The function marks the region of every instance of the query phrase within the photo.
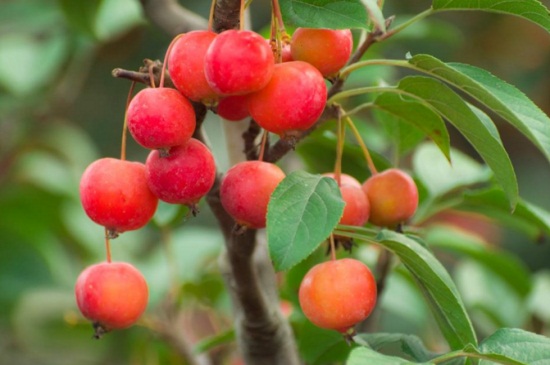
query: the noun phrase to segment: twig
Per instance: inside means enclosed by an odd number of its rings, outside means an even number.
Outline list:
[[[208,25],[208,20],[194,13],[183,7],[175,0],[140,0],[144,12],[148,19],[167,34],[173,36],[194,30],[206,29]]]

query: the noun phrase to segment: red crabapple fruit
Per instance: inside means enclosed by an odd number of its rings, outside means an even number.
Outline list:
[[[311,64],[319,70],[323,76],[328,77],[337,73],[347,62],[351,54],[353,46],[352,32],[349,29],[341,30],[303,28],[298,28],[294,33],[291,39],[291,51],[292,59],[297,60],[304,61]]]
[[[166,150],[171,147],[184,144],[191,138],[196,126],[195,113],[192,104],[176,89],[164,88],[146,88],[137,93],[130,102],[127,112],[127,117],[128,129],[136,141],[145,148]]]
[[[360,182],[350,175],[344,174],[340,174],[340,189],[342,198],[345,203],[344,211],[339,223],[344,225],[359,226],[363,226],[368,221],[370,212],[370,205],[367,196],[362,190]],[[323,174],[327,176],[334,178],[334,174]]]
[[[99,338],[106,332],[129,327],[137,321],[146,309],[148,300],[148,286],[142,274],[131,264],[123,262],[104,262],[89,266],[80,274],[76,282],[75,289],[76,302],[83,316],[92,321],[95,329],[95,337]]]
[[[238,163],[228,170],[222,181],[220,191],[221,202],[224,208],[235,220],[240,225],[255,229],[264,228],[266,225],[267,208],[271,195],[281,180],[285,178],[284,172],[276,165],[271,163],[256,160]]]
[[[346,333],[356,324],[367,318],[375,307],[377,296],[376,282],[369,268],[360,261],[349,258],[334,260],[318,264],[309,270],[303,279],[299,289],[299,301],[304,314],[312,323],[321,328],[337,330],[342,333]]]
[[[273,72],[274,62],[273,54],[270,46],[260,35],[252,31],[231,29],[220,33],[212,42],[205,55],[205,72],[206,78],[211,87],[221,96],[247,94],[262,89],[270,79]]]
[[[316,68],[307,63],[300,61],[292,61],[276,64],[270,81],[263,89],[250,95],[248,99],[248,106],[251,117],[263,128],[284,138],[293,136],[296,131],[304,131],[311,127],[317,120],[323,111],[326,103],[327,89],[323,77]]]
[[[177,89],[184,95],[193,101],[202,102],[209,104],[218,97],[216,92],[211,88],[206,79],[204,69],[204,58],[209,46],[216,37],[216,33],[205,30],[190,31],[177,39],[172,47],[168,60],[168,68],[170,73],[170,77]]]
[[[418,205],[418,191],[413,179],[407,174],[399,169],[393,168],[373,175],[364,182],[362,186],[363,190],[366,194],[370,203],[370,222],[378,226],[385,227],[394,227],[400,223],[409,219],[415,212]]]
[[[145,164],[112,158],[102,158],[89,165],[84,172],[80,181],[80,199],[85,212],[92,221],[107,228],[110,237],[115,237],[120,233],[131,230],[136,230],[146,225],[155,213],[158,203],[158,198],[150,191],[147,180]]]
[[[192,138],[185,144],[180,146],[172,147],[168,152],[168,156],[162,157],[160,152],[156,150],[150,152],[146,162],[146,168],[147,178],[151,191],[160,199],[169,203],[189,205],[193,208],[199,201],[211,188],[214,182],[216,174],[216,168],[214,158],[211,152],[203,143],[196,139]]]

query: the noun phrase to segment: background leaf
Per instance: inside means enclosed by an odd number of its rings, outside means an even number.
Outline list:
[[[459,203],[456,208],[461,210],[479,213],[494,219],[504,226],[516,229],[526,234],[532,239],[536,241],[541,241],[546,236],[550,236],[550,212],[538,206],[521,199],[519,201],[514,212],[510,214],[509,208],[504,199],[504,192],[496,188],[489,188],[487,189],[465,192],[462,202]]]
[[[550,338],[519,329],[504,328],[497,331],[481,343],[480,348],[481,352],[486,353],[494,353],[503,355],[530,365],[544,365],[550,363]],[[479,365],[488,365],[493,364],[493,362],[482,360]]]
[[[482,1],[460,0],[433,0],[432,6],[436,11],[449,10],[480,10],[501,13],[518,16],[529,20],[539,25],[550,32],[550,15],[547,8],[537,0],[518,0],[490,1],[486,0]]]
[[[285,23],[297,27],[322,28],[338,29],[361,28],[367,29],[368,25],[368,18],[366,9],[361,0],[280,0],[280,5]]]
[[[450,141],[447,129],[441,117],[427,106],[412,98],[405,97],[391,93],[384,93],[377,97],[374,102],[374,106],[380,110],[390,114],[416,127],[426,134],[440,149],[445,156],[449,158]]]
[[[439,355],[428,350],[418,336],[398,333],[380,333],[358,334],[360,335],[355,336],[366,342],[372,349],[378,351],[389,348],[394,350],[393,353],[397,350],[407,357],[410,357],[410,360],[420,362],[427,361]]]
[[[497,181],[505,191],[512,208],[516,205],[518,198],[518,188],[514,170],[508,155],[501,142],[494,134],[494,129],[486,126],[486,120],[481,120],[460,97],[445,85],[431,78],[413,76],[402,79],[397,88],[416,96],[426,101],[460,131],[489,166],[495,175]]]
[[[367,364],[388,365],[408,365],[417,364],[403,359],[398,357],[384,355],[366,347],[360,347],[351,351],[350,355],[346,361],[346,365],[363,365]]]
[[[523,134],[550,160],[550,118],[524,94],[515,87],[498,78],[487,71],[470,65],[455,63],[445,63],[429,55],[416,55],[408,61],[416,69],[442,79],[470,95],[510,123]]]
[[[344,204],[336,180],[329,178],[310,174],[303,171],[295,171],[288,175],[277,187],[273,193],[268,207],[267,220],[267,234],[270,253],[276,270],[287,270],[309,256],[330,234],[339,221],[343,211]]]

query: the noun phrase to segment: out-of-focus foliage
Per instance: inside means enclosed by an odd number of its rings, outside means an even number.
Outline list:
[[[176,351],[154,332],[156,315],[171,293],[178,292],[177,303],[186,309],[178,320],[192,343],[220,354],[233,349],[228,300],[217,265],[223,239],[205,205],[197,218],[188,217],[188,211],[162,204],[151,226],[137,232],[128,232],[112,242],[114,260],[129,260],[145,273],[151,292],[148,313],[138,326],[93,341],[91,326],[79,315],[73,296],[73,286],[79,272],[87,265],[104,259],[103,229],[88,220],[81,208],[77,194],[80,174],[95,158],[118,155],[128,81],[111,78],[110,71],[117,67],[137,69],[144,58],[162,59],[170,39],[146,23],[137,0],[98,0],[81,2],[66,0],[15,0],[0,2],[0,364],[180,364]],[[452,274],[478,336],[483,339],[502,327],[518,327],[550,335],[550,250],[547,237],[550,221],[537,207],[550,209],[550,196],[547,192],[550,170],[541,153],[507,124],[497,123],[518,178],[520,197],[515,218],[504,227],[470,212],[483,203],[490,217],[504,221],[503,197],[490,192],[472,192],[465,188],[489,181],[492,175],[476,161],[478,156],[453,129],[450,136],[457,175],[452,169],[443,174],[433,156],[442,154],[431,144],[412,151],[423,136],[415,135],[409,125],[387,114],[366,123],[358,119],[358,128],[375,155],[375,164],[382,168],[400,159],[410,164],[421,188],[423,202],[416,221],[427,234],[427,242]],[[550,40],[544,31],[519,18],[469,12],[434,16],[398,35],[390,46],[383,44],[373,47],[367,56],[404,59],[406,54],[431,54],[442,60],[461,62],[483,67],[524,92],[549,115],[550,111]],[[417,333],[431,351],[440,352],[444,343],[411,273],[400,268],[393,270],[375,316],[380,332]],[[294,308],[289,317],[297,334],[301,355],[312,364],[340,359],[352,350],[339,335],[312,327],[299,311],[296,289],[308,267],[323,259],[324,247],[283,275],[281,294]],[[329,125],[298,146],[297,153],[310,172],[325,172],[332,169],[336,140]],[[405,72],[386,68],[370,68],[353,73],[347,86],[391,80]],[[368,174],[361,152],[351,144],[345,148],[343,170],[364,180]],[[384,14],[398,14],[397,23],[429,7],[429,2],[400,2],[387,0]],[[256,1],[251,15],[255,28],[265,27],[269,3]],[[211,118],[206,122],[221,162],[223,144],[218,120]],[[353,253],[373,266],[378,249],[361,244]],[[129,141],[128,158],[143,161],[147,152]],[[206,17],[209,4],[196,0],[188,5]],[[444,209],[451,199],[462,199],[457,212]],[[358,351],[355,359],[370,359],[371,354]],[[416,341],[399,337],[393,341]],[[530,242],[536,236],[541,245]],[[210,342],[203,339],[219,334]],[[491,348],[491,337],[484,347]]]

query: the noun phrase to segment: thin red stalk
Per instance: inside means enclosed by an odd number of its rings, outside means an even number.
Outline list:
[[[125,161],[126,157],[126,152],[127,130],[127,114],[129,105],[132,99],[133,93],[135,86],[136,82],[132,81],[129,92],[127,98],[125,109],[123,128],[122,134],[121,147],[121,155],[120,159]]]

